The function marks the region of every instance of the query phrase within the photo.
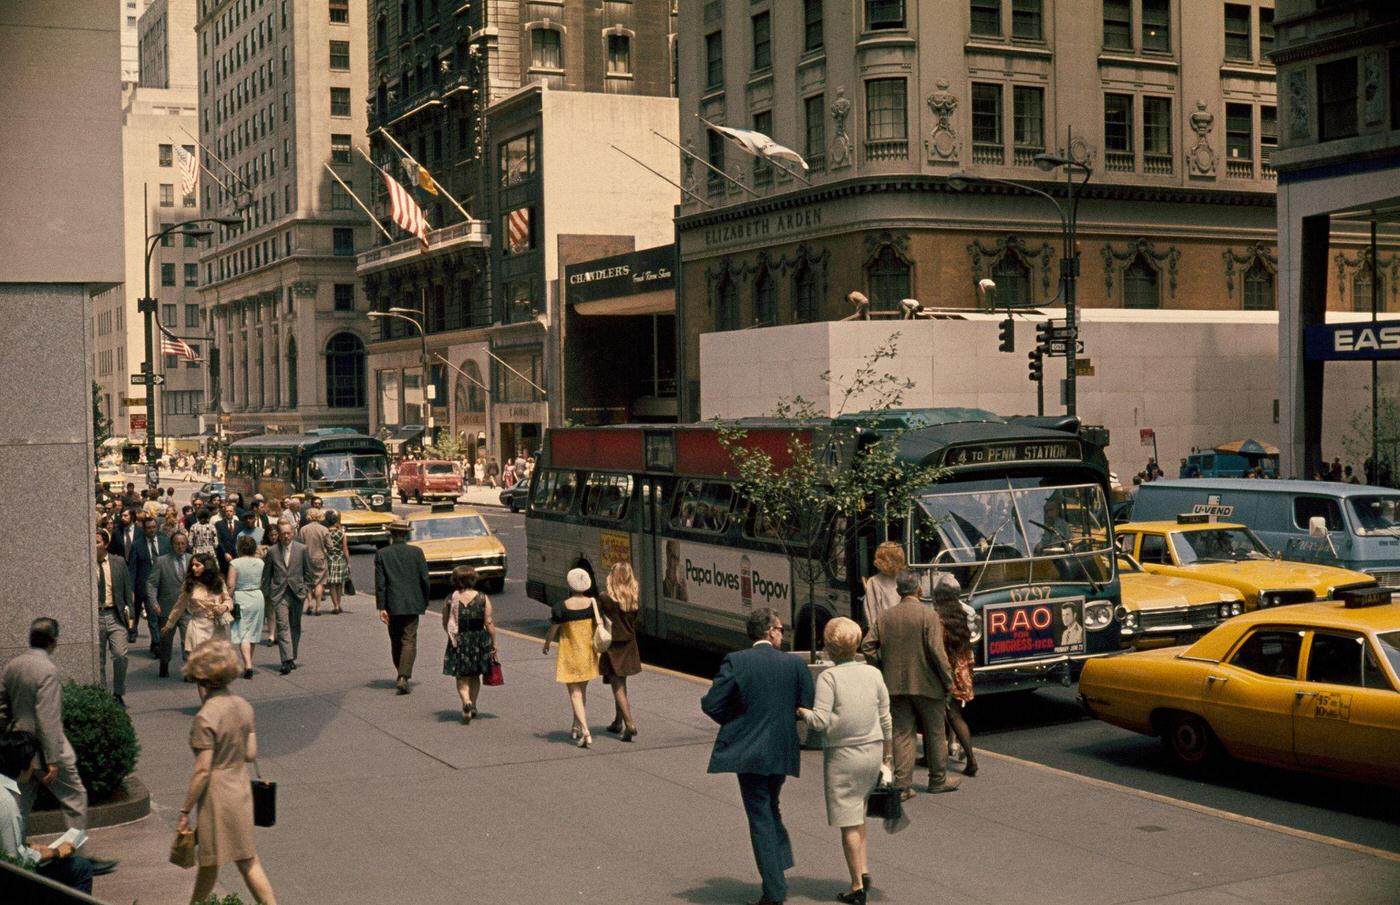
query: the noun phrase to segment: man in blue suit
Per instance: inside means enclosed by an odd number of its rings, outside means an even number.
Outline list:
[[[800,746],[796,729],[796,708],[813,706],[814,687],[810,672],[802,659],[780,651],[783,625],[780,616],[770,608],[757,608],[751,613],[746,628],[753,646],[727,655],[701,705],[704,713],[720,725],[708,769],[710,773],[736,772],[749,825],[753,850],[762,881],[762,896],[755,905],[775,905],[785,900],[787,890],[784,872],[794,865],[790,840],[780,816],[779,797],[786,777],[800,775]]]
[[[169,540],[159,532],[159,521],[152,516],[142,523],[142,528],[126,558],[131,576],[135,598],[135,606],[131,616],[129,642],[134,642],[136,630],[144,607],[150,634],[152,655],[159,658],[160,629],[159,612],[153,602],[148,600],[146,589],[148,580],[158,558],[170,552]]]

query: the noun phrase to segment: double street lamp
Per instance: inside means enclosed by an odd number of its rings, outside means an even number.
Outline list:
[[[1066,181],[1067,204],[1063,206],[1056,197],[1043,190],[1011,180],[994,177],[955,172],[947,177],[948,186],[955,191],[961,191],[974,182],[998,183],[1044,197],[1055,207],[1061,224],[1063,248],[1060,264],[1061,298],[1066,311],[1067,326],[1065,403],[1067,415],[1075,415],[1077,410],[1076,367],[1078,321],[1077,306],[1077,281],[1079,266],[1076,244],[1079,191],[1088,183],[1092,170],[1087,164],[1077,161],[1064,152],[1054,154],[1042,153],[1034,156],[1036,168],[1046,172],[1064,169]],[[1083,173],[1083,179],[1077,183],[1074,178],[1075,171]]]
[[[158,301],[151,295],[151,260],[157,243],[168,235],[178,232],[193,239],[208,238],[215,234],[212,228],[194,224],[213,223],[228,227],[242,226],[243,222],[240,218],[222,217],[205,217],[171,224],[153,235],[148,235],[144,259],[144,295],[138,302],[138,311],[144,315],[145,360],[142,366],[146,403],[146,456],[148,485],[155,486],[158,480],[156,432],[154,329]]]

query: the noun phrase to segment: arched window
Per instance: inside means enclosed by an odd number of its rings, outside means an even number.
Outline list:
[[[287,364],[288,408],[295,409],[298,405],[298,356],[296,338],[289,336],[286,356]]]
[[[326,363],[327,405],[332,408],[356,408],[365,406],[365,353],[363,343],[355,334],[342,332],[333,336],[326,345]]]
[[[1244,275],[1243,284],[1243,310],[1274,310],[1276,306],[1274,291],[1274,275],[1257,257]]]
[[[716,289],[717,306],[715,320],[715,327],[718,332],[739,329],[739,302],[737,286],[734,279],[726,272],[721,278]]]
[[[1123,272],[1124,308],[1149,308],[1154,309],[1160,307],[1160,292],[1158,271],[1143,254],[1138,253]]]
[[[813,268],[804,258],[798,265],[793,278],[793,316],[795,322],[808,322],[818,320],[820,301],[818,294],[817,278]]]
[[[777,325],[777,307],[774,283],[767,268],[763,268],[756,277],[754,283],[754,324],[764,326]]]
[[[383,52],[387,47],[388,43],[387,30],[387,18],[381,13],[376,22],[376,49]]]
[[[1356,311],[1370,311],[1372,306],[1373,278],[1375,282],[1375,290],[1379,300],[1378,310],[1386,311],[1385,296],[1385,285],[1383,275],[1377,276],[1373,266],[1369,259],[1363,259],[1362,263],[1353,279],[1353,306]]]
[[[868,265],[867,272],[872,311],[899,311],[899,301],[912,295],[910,267],[900,256],[892,244],[884,244]]]
[[[1031,291],[1031,270],[1017,254],[1007,251],[991,268],[992,278],[996,284],[995,303],[996,307],[1024,307],[1032,304]]]

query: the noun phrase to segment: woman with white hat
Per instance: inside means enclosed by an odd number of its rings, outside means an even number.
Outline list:
[[[556,681],[566,685],[573,713],[572,736],[579,748],[591,748],[591,734],[587,725],[586,690],[588,682],[599,677],[598,657],[591,644],[597,617],[596,603],[588,593],[594,585],[591,576],[583,568],[573,568],[566,576],[572,594],[552,607],[550,623],[543,646],[543,653],[549,654],[552,642],[558,639],[559,647],[556,663]]]

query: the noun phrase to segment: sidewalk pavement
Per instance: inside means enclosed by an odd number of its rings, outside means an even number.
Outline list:
[[[629,682],[640,733],[630,745],[602,731],[614,714],[606,687],[591,687],[592,751],[570,743],[568,700],[537,640],[501,633],[505,686],[483,689],[478,719],[464,727],[451,679],[441,675],[442,632],[433,613],[423,618],[413,695],[395,696],[386,634],[364,596],[352,599],[347,615],[305,619],[301,668],[285,679],[275,674],[275,653],[257,648],[263,670],[234,688],[255,706],[263,777],[279,782],[278,826],[258,831],[259,849],[282,905],[521,903],[743,903],[760,895],[735,777],[705,773],[715,728],[697,708],[706,683],[651,669]],[[979,774],[950,795],[920,795],[908,804],[913,825],[893,836],[872,822],[869,839],[875,902],[1037,903],[1179,903],[1393,903],[1400,888],[1400,859],[1136,792],[988,753]],[[186,902],[195,875],[165,862],[191,765],[187,734],[199,701],[192,685],[155,678],[156,664],[135,652],[127,698],[143,747],[138,773],[152,791],[155,814],[132,825],[92,832],[91,850],[123,861],[117,873],[97,879],[96,894],[113,903],[151,905]],[[785,785],[783,807],[797,862],[789,877],[791,902],[830,902],[847,881],[836,830],[825,823],[820,752],[803,753],[803,776]],[[222,872],[222,888],[247,894],[231,865]]]

